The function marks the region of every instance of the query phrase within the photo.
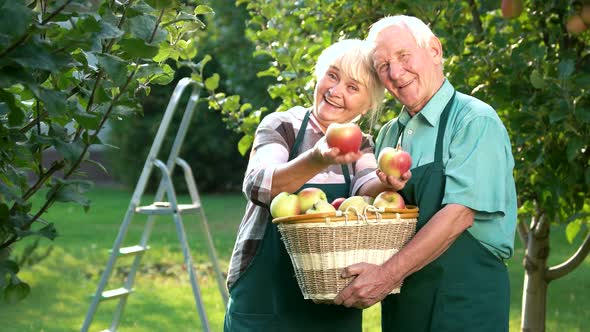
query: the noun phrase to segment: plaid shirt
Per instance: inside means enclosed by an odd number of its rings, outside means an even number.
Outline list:
[[[271,187],[275,168],[279,165],[288,162],[291,148],[294,144],[304,117],[308,109],[301,107],[295,107],[285,112],[276,112],[268,115],[261,122],[256,132],[243,184],[243,191],[248,201],[245,213],[239,228],[229,267],[227,282],[230,289],[252,260],[264,235],[270,214],[269,207],[271,200]],[[364,135],[361,150],[364,154],[359,160],[349,167],[352,182],[350,196],[354,195],[363,184],[376,177],[375,171],[377,166],[374,154],[374,145],[372,139],[369,135]],[[308,183],[324,184],[345,182],[340,165],[331,165],[308,181]],[[324,135],[312,114],[308,125],[298,155],[312,148]]]

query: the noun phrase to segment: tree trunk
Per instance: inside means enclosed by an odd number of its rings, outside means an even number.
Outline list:
[[[546,307],[546,303],[548,282],[546,278],[547,264],[547,258],[549,254],[549,236],[550,232],[549,225],[545,220],[544,216],[540,216],[537,223],[533,220],[528,236],[524,260],[525,276],[524,280],[522,309],[521,328],[523,332],[545,332]]]

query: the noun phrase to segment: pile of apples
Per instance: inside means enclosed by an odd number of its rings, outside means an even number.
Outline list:
[[[279,193],[271,202],[270,209],[271,217],[276,218],[287,217],[306,214],[325,213],[340,211],[345,212],[352,209],[359,213],[363,213],[368,205],[378,208],[395,208],[400,209],[405,208],[405,202],[400,194],[393,191],[383,191],[374,198],[370,196],[354,196],[346,198],[340,197],[329,203],[326,195],[320,188],[308,187],[295,194],[284,192]],[[362,139],[362,133],[359,127],[353,123],[338,124],[334,123],[327,128],[326,135],[326,140],[329,147],[337,147],[341,154],[360,151]],[[379,155],[378,162],[379,167],[386,175],[399,177],[410,169],[412,162],[410,154],[398,148],[387,147],[383,149]]]
[[[334,199],[332,202],[328,202],[326,195],[321,189],[313,187],[308,187],[295,194],[291,194],[287,192],[282,192],[273,199],[270,206],[270,211],[273,218],[289,217],[297,215],[336,212],[338,210],[344,212],[348,210],[354,210],[358,213],[363,213],[366,207],[371,206],[378,208],[405,208],[405,203],[402,197],[399,193],[392,191],[385,191],[381,193],[374,198],[370,196],[353,196],[346,198],[342,197]]]

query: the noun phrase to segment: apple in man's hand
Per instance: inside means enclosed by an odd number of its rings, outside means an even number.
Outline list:
[[[406,173],[410,168],[412,164],[412,159],[409,153],[400,149],[390,147],[386,147],[381,151],[379,155],[378,160],[379,169],[387,175],[390,176],[394,176],[399,178],[402,174]]]
[[[271,201],[270,208],[270,212],[273,218],[287,217],[290,216],[299,215],[301,211],[299,199],[296,194],[291,194],[287,192],[281,192]]]
[[[299,199],[300,204],[301,212],[305,212],[313,206],[317,202],[321,200],[327,200],[326,194],[322,190],[318,188],[313,187],[309,187],[301,190],[297,195]]]
[[[375,199],[373,205],[378,208],[392,208],[401,209],[405,208],[405,203],[403,198],[398,192],[392,191],[384,191],[379,194]]]
[[[365,199],[363,196],[351,196],[342,202],[338,209],[339,210],[345,212],[348,208],[353,209],[357,211],[358,213],[362,213],[363,212],[365,207],[369,205],[370,205]]]
[[[335,209],[338,209],[342,203],[343,202],[347,199],[343,197],[339,197],[339,198],[334,199],[331,203]]]
[[[304,213],[309,214],[316,213],[331,212],[335,212],[336,210],[332,204],[325,200],[320,200],[313,204],[313,206]]]
[[[341,154],[345,154],[351,152],[359,152],[362,140],[362,132],[356,123],[346,123],[342,124],[338,123],[331,123],[328,127],[326,133],[326,141],[328,146],[332,148],[335,147],[339,148]]]

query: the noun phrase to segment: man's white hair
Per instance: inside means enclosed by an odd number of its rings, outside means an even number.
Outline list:
[[[366,40],[370,42],[373,46],[379,33],[385,29],[395,26],[400,27],[406,27],[411,33],[419,46],[423,48],[427,47],[430,38],[435,37],[435,36],[431,29],[421,20],[413,16],[400,15],[390,16],[382,18],[371,26]]]

